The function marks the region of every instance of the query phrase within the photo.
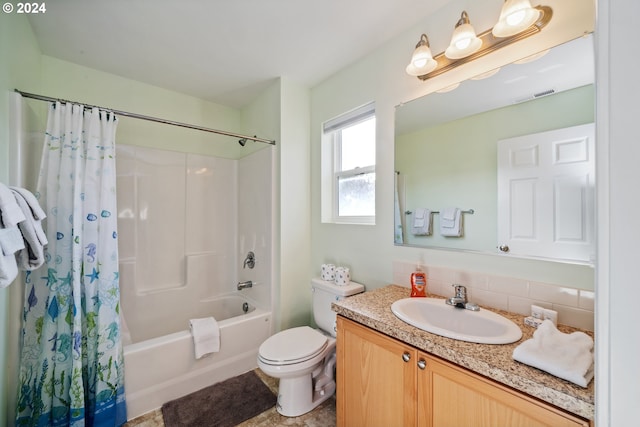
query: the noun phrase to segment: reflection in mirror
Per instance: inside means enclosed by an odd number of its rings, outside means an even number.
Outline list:
[[[594,106],[594,72],[593,39],[590,35],[558,46],[543,54],[530,57],[504,67],[488,77],[464,81],[454,90],[444,93],[433,93],[396,107],[395,136],[396,203],[395,244],[500,253],[498,237],[497,144],[500,140],[592,123],[595,117]],[[474,213],[461,213],[462,237],[443,236],[443,226],[452,220],[442,215],[453,207]],[[429,217],[419,216],[425,211],[438,211]],[[423,231],[431,224],[431,233]]]

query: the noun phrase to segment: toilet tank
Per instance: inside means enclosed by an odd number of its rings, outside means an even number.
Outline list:
[[[318,327],[332,336],[336,337],[336,313],[331,309],[331,305],[334,301],[338,301],[352,295],[360,293],[364,291],[365,286],[351,281],[349,285],[341,286],[336,285],[332,282],[322,280],[318,278],[314,278],[311,282],[312,290],[313,314],[314,320]]]

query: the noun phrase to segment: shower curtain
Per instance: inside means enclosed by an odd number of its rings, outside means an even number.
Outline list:
[[[26,273],[21,354],[16,415],[16,425],[22,426],[119,426],[126,422],[123,355],[120,336],[115,157],[115,133],[118,121],[112,113],[59,102],[50,105],[42,159],[36,194],[47,214],[46,227],[49,242],[45,255],[45,263],[40,269]]]

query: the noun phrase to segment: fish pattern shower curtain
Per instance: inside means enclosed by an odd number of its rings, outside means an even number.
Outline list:
[[[17,426],[119,426],[126,422],[123,355],[120,335],[115,156],[115,134],[118,120],[112,113],[59,102],[50,105],[45,141],[36,194],[48,217],[45,225],[49,242],[45,255],[45,263],[41,268],[26,274],[25,297],[16,420]]]

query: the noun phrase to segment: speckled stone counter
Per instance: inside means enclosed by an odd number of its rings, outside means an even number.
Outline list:
[[[427,352],[547,402],[584,418],[594,419],[594,380],[585,389],[537,369],[512,360],[513,349],[522,342],[532,337],[534,329],[523,324],[523,316],[493,309],[489,309],[510,319],[520,326],[523,332],[521,340],[515,343],[503,345],[494,345],[478,344],[460,341],[432,334],[414,327],[398,319],[390,309],[392,302],[410,296],[410,289],[395,285],[391,285],[360,294],[333,303],[332,308],[338,314]],[[560,325],[558,329],[567,333],[577,329]],[[440,298],[437,294],[428,296]]]

